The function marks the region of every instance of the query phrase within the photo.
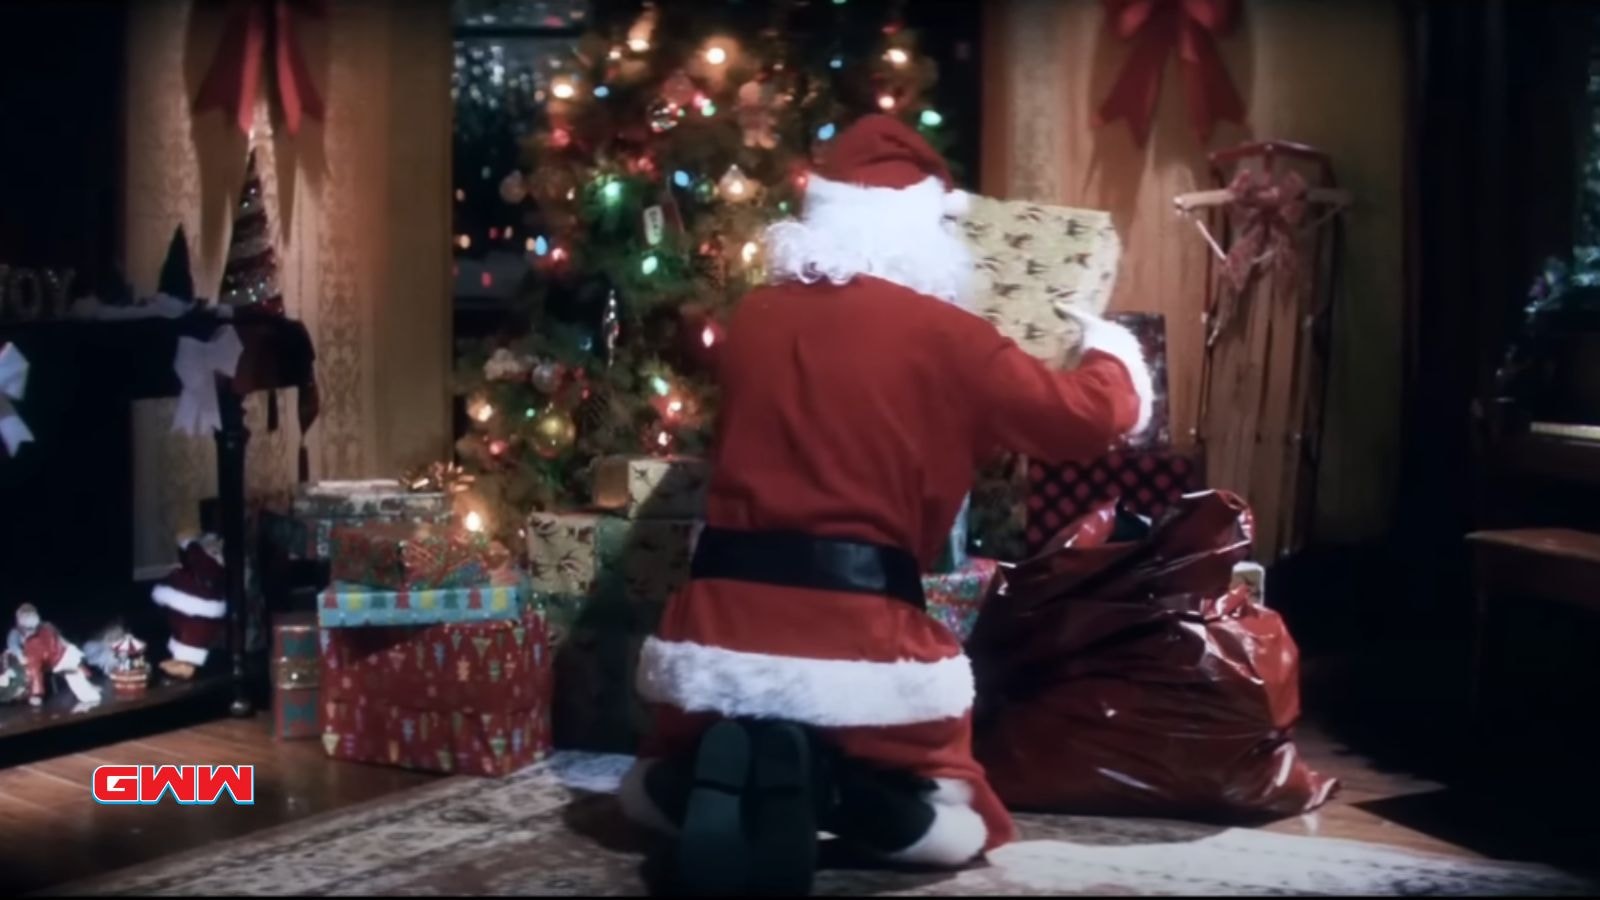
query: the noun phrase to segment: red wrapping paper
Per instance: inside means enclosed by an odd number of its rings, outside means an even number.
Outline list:
[[[323,697],[337,701],[373,701],[418,709],[490,711],[497,712],[548,706],[551,698],[551,651],[543,613],[529,607],[518,620],[442,624],[422,627],[406,626],[323,629],[320,635]]]
[[[400,591],[473,587],[489,582],[491,567],[489,538],[483,532],[472,532],[460,527],[412,523],[368,523],[336,529],[333,533],[332,581]]]
[[[519,620],[408,627],[329,629],[321,630],[322,696],[320,723],[325,752],[332,758],[439,772],[502,776],[537,761],[551,748],[552,659],[543,614],[531,609]]]
[[[323,746],[330,757],[347,761],[391,765],[418,770],[502,777],[538,761],[550,748],[548,707],[497,712],[419,710],[378,702],[325,700]]]

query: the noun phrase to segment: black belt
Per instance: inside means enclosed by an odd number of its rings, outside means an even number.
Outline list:
[[[777,586],[887,596],[922,610],[925,606],[920,567],[915,557],[900,548],[846,539],[822,538],[794,532],[740,531],[706,527],[698,540],[691,571],[692,578],[740,581]]]

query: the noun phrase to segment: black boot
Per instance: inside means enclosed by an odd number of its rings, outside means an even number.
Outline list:
[[[935,810],[927,797],[937,787],[932,781],[900,772],[879,769],[851,760],[836,760],[834,779],[837,800],[826,828],[852,846],[878,857],[885,857],[908,848],[928,833],[935,820]]]
[[[826,805],[827,787],[817,782],[826,767],[819,766],[812,735],[804,728],[790,723],[774,722],[756,726],[754,734],[751,811],[753,849],[751,893],[762,896],[804,896],[811,892],[816,867],[819,813]]]
[[[750,882],[752,855],[745,818],[746,794],[751,779],[751,736],[741,723],[724,720],[711,727],[700,741],[693,769],[694,782],[685,802],[682,830],[677,848],[671,890],[691,896],[734,896],[746,893]]]

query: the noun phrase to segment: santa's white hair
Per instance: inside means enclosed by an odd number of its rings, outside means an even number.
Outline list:
[[[768,282],[847,283],[859,275],[876,277],[959,306],[969,307],[973,285],[973,257],[950,219],[965,212],[967,196],[961,191],[947,191],[943,180],[934,176],[902,189],[860,186],[829,180],[814,173],[808,177],[803,215],[768,226],[764,239]]]

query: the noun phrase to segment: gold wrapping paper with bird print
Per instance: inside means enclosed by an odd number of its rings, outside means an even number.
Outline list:
[[[973,196],[968,214],[959,223],[974,257],[976,310],[1031,355],[1052,361],[1063,360],[1078,346],[1082,332],[1062,310],[1075,309],[1099,317],[1109,304],[1121,251],[1120,241],[1109,212]]]

